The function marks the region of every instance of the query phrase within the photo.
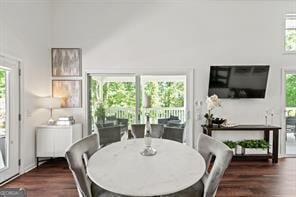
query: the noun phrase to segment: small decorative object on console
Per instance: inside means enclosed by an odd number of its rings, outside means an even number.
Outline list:
[[[62,126],[66,126],[75,124],[75,120],[74,120],[73,116],[62,116],[64,117],[59,117],[57,121],[56,120],[56,125]]]
[[[239,125],[234,123],[229,122],[226,120],[225,119],[224,123],[221,124],[222,127],[235,127]]]
[[[227,119],[219,118],[213,118],[212,122],[213,124],[217,124],[219,128],[220,126],[221,128],[221,126],[226,120]]]

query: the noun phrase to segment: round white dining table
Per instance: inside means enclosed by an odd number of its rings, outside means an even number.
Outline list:
[[[157,150],[157,154],[153,156],[145,156],[141,155],[141,152],[144,148],[144,138],[140,139],[133,139],[114,143],[99,150],[89,159],[87,167],[87,173],[90,179],[96,184],[104,189],[121,195],[134,196],[157,196],[171,194],[185,189],[191,186],[201,179],[205,172],[206,166],[203,157],[195,150],[190,147],[178,142],[162,139],[152,139],[152,147]]]

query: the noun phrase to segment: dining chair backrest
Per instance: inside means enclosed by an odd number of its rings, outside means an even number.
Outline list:
[[[103,127],[114,127],[115,126],[114,122],[107,122],[103,124]]]
[[[154,138],[161,138],[163,136],[164,130],[164,125],[160,124],[151,124],[151,131],[152,129],[151,134],[151,136]]]
[[[87,137],[86,137],[70,146],[66,152],[65,156],[67,160],[70,169],[74,177],[76,185],[78,189],[80,196],[87,197],[92,197],[91,188],[91,183],[87,176],[85,162],[85,157],[90,158],[98,149],[98,141],[97,134],[93,134]]]
[[[179,120],[171,120],[167,122],[166,126],[171,127],[185,128],[185,123],[181,123],[181,121]]]
[[[133,134],[135,138],[142,138],[144,137],[145,129],[145,124],[133,124],[131,125],[132,133]]]
[[[105,146],[112,143],[117,142],[121,140],[121,136],[120,131],[121,133],[121,127],[119,126],[115,126],[113,127],[108,127],[98,128],[99,138],[99,142],[100,146]]]
[[[114,123],[112,122],[108,122],[110,123],[96,123],[96,125],[98,129],[101,128],[110,127],[114,127]]]
[[[182,143],[183,143],[184,128],[172,127],[164,127],[164,133],[162,137],[162,138],[171,140],[176,141]]]
[[[128,119],[118,118],[117,120],[117,124],[124,127],[125,130],[128,130]]]
[[[198,140],[198,150],[205,160],[207,168],[205,174],[202,178],[202,180],[204,187],[203,197],[211,197],[215,196],[217,190],[224,173],[228,166],[232,158],[233,152],[226,145],[219,141],[218,141],[211,137],[204,134],[200,134]],[[213,155],[215,158],[214,162],[209,172],[209,168]]]

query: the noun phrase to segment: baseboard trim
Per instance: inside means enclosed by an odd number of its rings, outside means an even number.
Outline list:
[[[1,183],[0,186],[1,187],[6,184],[10,182],[20,176],[20,174],[17,174],[15,175]]]
[[[20,175],[24,174],[36,168],[37,166],[37,165],[35,162],[31,164],[26,167],[21,169],[20,171]],[[46,159],[45,161],[40,161],[39,166],[45,163],[46,161],[47,163]]]
[[[0,184],[0,186],[2,186],[10,182],[24,174],[31,171],[37,167],[36,163],[33,163],[29,165],[21,169],[20,168],[20,172],[7,180],[4,182]],[[39,166],[45,163],[47,161],[42,161]]]
[[[21,170],[20,168],[20,175],[24,174],[32,170],[37,167],[36,163],[34,162],[35,163],[30,163],[32,164],[25,166],[27,167],[23,167]]]
[[[279,153],[278,158],[285,158],[286,156],[287,155],[280,154]]]

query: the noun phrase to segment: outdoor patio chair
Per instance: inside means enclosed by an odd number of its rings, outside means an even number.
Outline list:
[[[118,118],[117,121],[118,126],[121,126],[122,127],[122,131],[124,132],[128,130],[128,119],[124,119]]]
[[[167,122],[166,126],[170,127],[185,128],[185,123],[181,123],[181,121],[179,120],[171,120]]]
[[[296,141],[296,117],[292,116],[288,116],[290,117],[286,117],[286,137],[287,139],[287,134],[289,133],[293,133]]]

